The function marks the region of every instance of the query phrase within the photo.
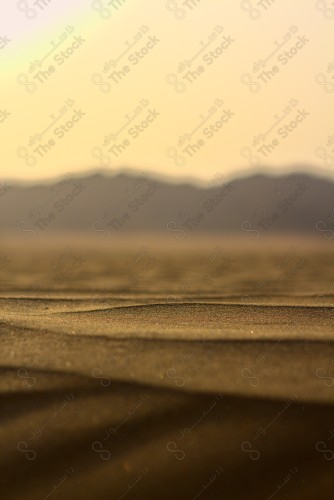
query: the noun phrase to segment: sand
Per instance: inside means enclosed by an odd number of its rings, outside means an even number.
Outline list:
[[[334,274],[331,242],[292,241],[283,237],[274,242],[237,242],[204,238],[196,242],[173,242],[145,236],[120,242],[93,243],[87,240],[62,236],[55,239],[21,244],[14,240],[2,245],[2,253],[8,260],[1,268],[2,288],[0,295],[1,439],[0,497],[6,499],[213,499],[332,499],[334,492],[333,472],[334,454]]]

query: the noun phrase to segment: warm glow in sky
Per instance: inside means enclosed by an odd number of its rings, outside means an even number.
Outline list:
[[[257,0],[253,1],[217,0],[142,1],[124,0],[2,0],[0,10],[1,99],[0,104],[1,162],[3,178],[36,180],[99,168],[114,172],[124,167],[174,176],[210,179],[219,171],[229,175],[241,172],[251,173],[264,166],[274,171],[297,164],[307,165],[322,176],[334,173],[334,59],[333,46],[334,10],[330,3],[304,0]]]

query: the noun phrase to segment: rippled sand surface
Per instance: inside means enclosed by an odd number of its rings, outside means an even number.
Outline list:
[[[143,236],[122,241],[94,243],[69,236],[44,241],[19,243],[15,240],[2,245],[0,309],[1,347],[0,411],[1,461],[0,497],[7,499],[241,499],[332,499],[334,494],[333,471],[334,449],[334,258],[330,242],[319,243],[283,238],[270,243],[215,240],[205,237],[197,241],[171,241]]]

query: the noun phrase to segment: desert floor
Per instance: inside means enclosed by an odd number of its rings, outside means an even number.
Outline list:
[[[0,499],[137,500],[163,499],[202,500],[217,499],[334,499],[334,258],[331,242],[282,237],[273,240],[229,239],[206,236],[183,240],[158,236],[140,235],[114,240],[97,240],[69,235],[60,235],[37,240],[11,238],[1,244],[0,341],[0,465]]]

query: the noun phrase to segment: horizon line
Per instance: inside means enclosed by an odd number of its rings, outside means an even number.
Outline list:
[[[292,164],[274,171],[268,165],[258,166],[256,171],[243,170],[235,173],[230,172],[226,174],[222,171],[218,171],[209,179],[205,180],[190,176],[179,177],[174,175],[169,175],[165,173],[161,174],[145,168],[142,169],[133,167],[121,167],[111,171],[105,168],[95,167],[89,170],[85,169],[77,172],[69,172],[49,178],[46,177],[42,178],[27,179],[11,178],[2,179],[0,185],[8,184],[14,186],[32,187],[36,186],[57,184],[70,176],[73,179],[79,179],[91,177],[98,175],[107,178],[111,178],[123,175],[130,177],[140,177],[145,174],[149,177],[156,180],[170,184],[181,185],[191,185],[197,187],[204,187],[218,179],[225,182],[231,182],[236,180],[249,178],[257,176],[276,178],[289,176],[297,173],[315,178],[326,180],[330,182],[334,182],[334,174],[321,171],[314,172],[315,168],[313,165]]]

